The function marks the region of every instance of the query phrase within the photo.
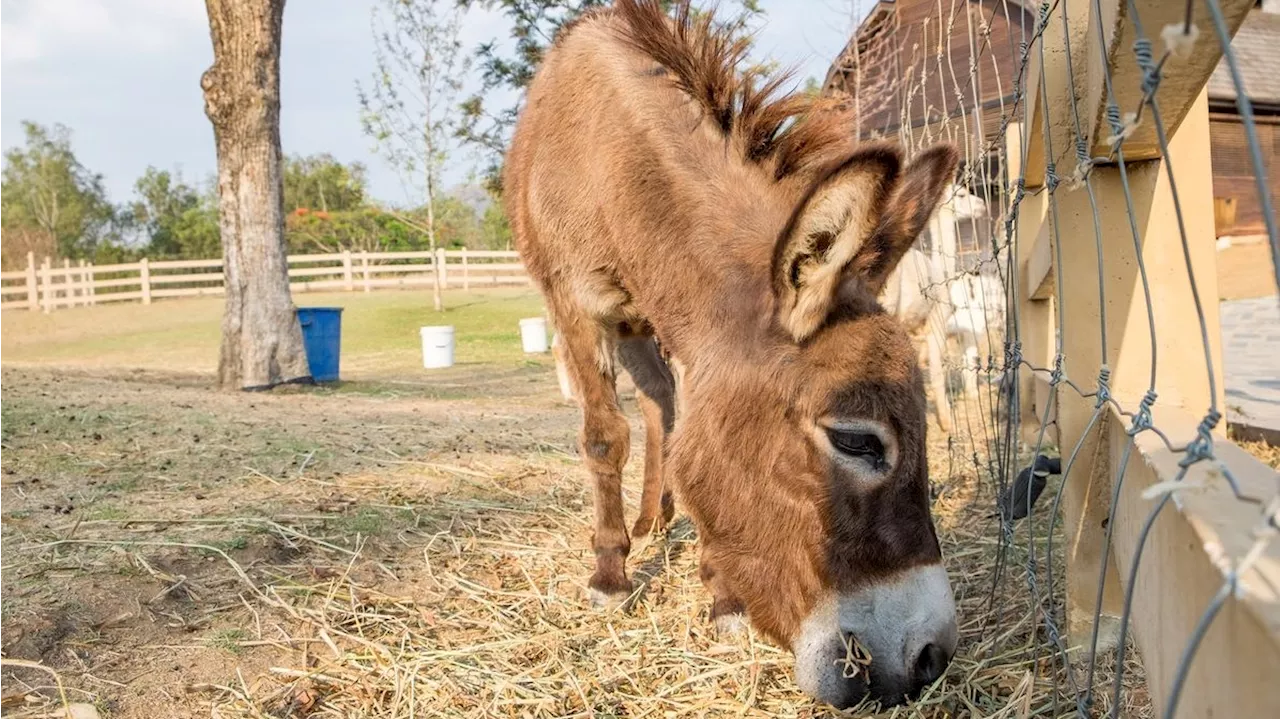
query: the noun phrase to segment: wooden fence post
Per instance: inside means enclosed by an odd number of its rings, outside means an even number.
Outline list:
[[[62,294],[65,302],[65,306],[70,307],[74,306],[74,287],[71,270],[71,263],[69,258],[64,258],[63,263],[63,279],[62,283],[63,287]]]
[[[1044,249],[1028,256],[1028,293],[1049,286],[1060,322],[1065,375],[1084,391],[1104,392],[1131,412],[1153,388],[1155,425],[1183,442],[1212,401],[1223,408],[1221,348],[1218,314],[1206,82],[1220,56],[1213,41],[1200,43],[1193,58],[1166,66],[1159,93],[1187,242],[1208,336],[1212,378],[1205,363],[1169,175],[1150,121],[1124,143],[1126,170],[1098,163],[1091,170],[1092,194],[1064,183],[1053,193]],[[1149,485],[1176,477],[1176,460],[1161,468],[1156,460],[1165,450],[1152,434],[1129,436],[1131,421],[1106,402],[1062,385],[1057,388],[1057,416],[1063,455],[1080,448],[1061,490],[1067,572],[1066,595],[1069,643],[1088,650],[1095,631],[1099,653],[1116,647],[1125,589],[1134,591],[1133,631],[1142,650],[1149,691],[1159,715],[1168,699],[1178,656],[1219,583],[1211,580],[1213,562],[1190,537],[1199,530],[1171,506],[1157,522],[1132,587],[1126,586],[1153,501],[1141,494]],[[1061,32],[1044,34],[1047,97],[1036,99],[1038,112],[1047,113],[1034,142],[1050,141],[1060,159],[1056,177],[1070,177],[1076,167],[1068,149],[1076,139],[1069,111],[1074,98],[1086,97],[1080,111],[1092,157],[1108,157],[1111,129],[1101,119],[1109,105],[1130,109],[1143,103],[1143,75],[1133,67],[1133,20],[1117,8],[1124,0],[1104,0],[1102,16],[1077,6],[1068,15],[1074,44],[1087,54],[1088,71],[1075,76],[1085,86],[1071,88]],[[1269,640],[1237,620],[1217,623],[1204,640],[1181,705],[1184,716],[1254,716],[1240,706],[1264,707],[1263,691],[1244,691],[1248,673],[1227,665],[1255,666]],[[1138,0],[1138,11],[1148,33],[1181,21],[1184,7],[1153,0]],[[1228,0],[1229,13],[1243,15],[1252,3]],[[1123,461],[1128,471],[1118,491],[1115,483]],[[1053,287],[1055,272],[1072,288]],[[1113,78],[1108,87],[1099,80],[1108,68]]]
[[[469,270],[467,249],[465,246],[461,248],[461,262],[463,281],[463,287],[464,291],[469,291],[470,286],[469,281]]]
[[[77,274],[77,295],[78,299],[77,306],[88,306],[88,291],[86,279],[86,262],[83,258],[78,261],[79,272]]]
[[[96,291],[95,282],[96,284],[94,265],[93,261],[87,264],[87,274],[86,278],[87,284],[88,304],[92,306],[96,306]]]
[[[28,305],[28,309],[32,311],[38,311],[40,306],[38,277],[34,257],[34,252],[27,252],[26,282]]]
[[[344,249],[342,252],[342,258],[344,289],[347,291],[353,291],[354,287],[353,278],[352,261],[350,249]]]
[[[370,275],[369,266],[368,254],[367,250],[362,250],[360,254],[362,273],[363,288],[366,293],[371,291]]]
[[[42,263],[40,271],[40,289],[42,297],[43,309],[45,313],[51,312],[53,308],[53,294],[51,284],[51,259],[46,256]]]
[[[152,303],[149,260],[145,257],[140,260],[140,279],[143,304],[148,305]]]

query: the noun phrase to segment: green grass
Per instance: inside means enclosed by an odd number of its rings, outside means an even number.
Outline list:
[[[452,291],[445,294],[445,311],[434,312],[429,292],[397,291],[338,293],[297,293],[293,299],[298,306],[343,306],[342,374],[345,380],[422,374],[419,327],[446,323],[455,327],[455,361],[461,370],[476,364],[522,367],[530,360],[521,350],[518,319],[544,314],[543,298],[531,288],[509,288],[469,292]],[[211,373],[216,367],[222,304],[220,297],[158,301],[146,306],[134,303],[62,309],[47,314],[23,311],[6,311],[0,332],[4,363],[13,363]],[[547,358],[531,360],[537,365],[551,360]]]
[[[220,649],[238,655],[243,653],[245,649],[240,643],[248,639],[248,634],[243,630],[235,628],[217,630],[206,637],[209,646]]]

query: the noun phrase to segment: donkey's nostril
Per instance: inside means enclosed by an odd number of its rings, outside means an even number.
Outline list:
[[[943,648],[931,643],[924,648],[916,659],[912,684],[915,689],[921,689],[939,679],[945,672],[950,660]]]

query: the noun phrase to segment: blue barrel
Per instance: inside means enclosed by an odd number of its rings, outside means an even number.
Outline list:
[[[341,307],[299,307],[297,311],[303,334],[305,349],[312,378],[317,382],[328,382],[339,381],[339,372],[341,337]]]

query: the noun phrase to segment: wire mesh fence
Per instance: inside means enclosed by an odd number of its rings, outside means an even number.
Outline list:
[[[949,432],[953,471],[978,475],[994,502],[991,531],[1000,546],[991,572],[986,651],[1030,655],[1043,691],[1024,706],[1024,716],[1201,716],[1205,708],[1275,711],[1280,663],[1276,570],[1280,480],[1226,441],[1212,224],[1203,216],[1210,204],[1208,111],[1203,87],[1218,62],[1231,80],[1255,198],[1271,253],[1270,277],[1280,283],[1274,191],[1266,176],[1275,148],[1262,141],[1231,38],[1255,3],[1193,0],[1184,3],[1087,0],[1042,2],[934,0],[875,4],[829,73],[823,90],[854,104],[862,137],[896,139],[911,152],[948,139],[964,151],[963,169],[951,197],[886,289],[885,306],[913,327],[928,356],[937,420]],[[1233,618],[1221,641],[1235,654],[1198,661],[1205,640],[1227,607],[1251,613],[1257,624]],[[1195,559],[1170,559],[1174,520],[1195,524]],[[1217,535],[1201,531],[1199,513],[1211,495]],[[1259,649],[1240,640],[1246,627],[1262,626]],[[1177,568],[1196,561],[1217,571],[1197,574]],[[1172,597],[1156,606],[1142,603],[1160,595]]]

